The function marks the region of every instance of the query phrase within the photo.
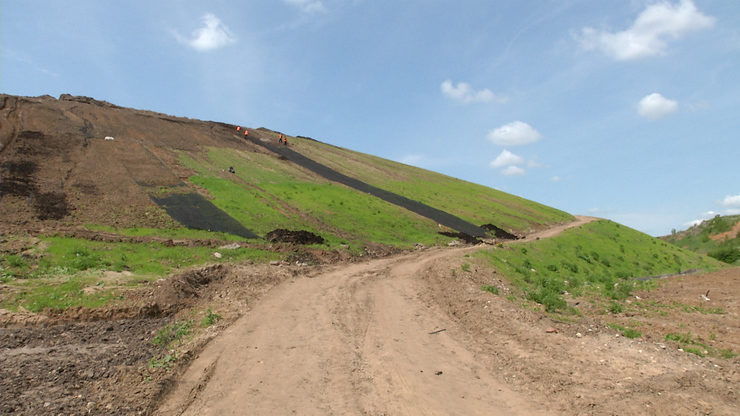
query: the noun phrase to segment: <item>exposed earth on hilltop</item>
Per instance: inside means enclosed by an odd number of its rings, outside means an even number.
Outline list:
[[[584,309],[584,315],[564,322],[507,298],[511,290],[497,273],[467,255],[483,247],[430,249],[359,262],[306,267],[286,265],[219,265],[194,269],[130,294],[127,304],[104,312],[80,309],[58,316],[3,314],[3,329],[0,333],[0,371],[3,414],[221,414],[249,409],[261,414],[583,414],[738,415],[739,358],[701,357],[678,349],[680,344],[664,339],[667,333],[690,334],[708,349],[740,351],[740,268],[661,279],[657,289],[638,293],[647,310],[612,314]],[[151,344],[163,324],[195,321],[193,335],[169,352]],[[606,324],[628,322],[641,329],[642,337],[630,340]],[[212,327],[199,326],[208,306],[224,317]],[[483,285],[497,288],[498,296],[480,289]],[[527,237],[542,239],[558,230]]]

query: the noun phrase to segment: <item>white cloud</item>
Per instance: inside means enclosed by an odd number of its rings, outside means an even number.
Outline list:
[[[528,124],[520,121],[514,121],[490,131],[486,137],[496,145],[505,146],[514,146],[527,144],[535,142],[541,138],[541,134]]]
[[[639,115],[653,121],[660,119],[678,110],[678,102],[668,99],[657,93],[652,93],[642,98],[638,104],[637,110]]]
[[[495,160],[491,161],[489,165],[494,168],[498,168],[512,165],[516,165],[524,163],[524,158],[513,153],[507,150],[503,150],[498,156]]]
[[[562,180],[562,178],[556,175],[557,176],[553,176],[550,180],[552,182],[561,182]]]
[[[175,32],[175,35],[179,41],[189,46],[198,51],[202,52],[220,48],[236,41],[236,39],[228,27],[222,23],[218,17],[210,13],[206,13],[202,18],[203,26],[194,31],[190,39],[186,39]]]
[[[301,11],[305,13],[322,13],[328,11],[324,5],[321,1],[317,0],[282,0],[287,4],[297,8]]]
[[[507,167],[501,171],[502,174],[506,176],[517,176],[522,175],[526,172],[525,171],[522,167],[512,165]]]
[[[508,101],[506,97],[502,97],[496,96],[493,92],[488,89],[484,89],[477,91],[473,90],[470,84],[464,82],[460,82],[455,86],[451,80],[445,80],[440,84],[440,89],[444,96],[453,100],[464,104],[495,101],[502,102]]]
[[[740,194],[736,195],[729,195],[725,197],[721,204],[726,207],[733,208],[740,208]]]
[[[676,40],[689,33],[712,27],[716,19],[710,16],[706,16],[697,9],[692,0],[682,0],[676,4],[665,1],[649,5],[636,19],[628,29],[614,33],[587,27],[582,29],[579,39],[582,47],[587,50],[598,49],[617,60],[632,60],[665,53],[667,46],[668,40]]]

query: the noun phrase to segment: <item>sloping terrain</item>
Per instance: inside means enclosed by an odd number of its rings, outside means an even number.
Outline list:
[[[738,414],[738,302],[739,270],[609,221],[579,217],[489,188],[301,137],[291,137],[266,129],[246,129],[121,107],[84,97],[2,97],[1,101],[2,211],[2,329],[0,337],[0,411],[4,414],[168,414],[222,412],[232,406],[264,413],[337,414]],[[455,247],[468,240],[485,229],[488,245]]]
[[[707,254],[711,256],[727,263],[736,265],[740,264],[740,215],[728,216],[718,216],[702,222],[686,230],[672,233],[673,234],[661,237],[665,241],[669,242],[677,246],[703,254]]]
[[[406,192],[412,189],[385,189],[383,185],[393,186],[393,172],[408,168],[385,160],[382,174],[372,176],[381,182],[376,185],[361,182],[355,175],[372,169],[378,160],[352,152],[326,154],[318,164],[309,158],[329,147],[313,140],[290,137],[290,149],[269,145],[264,142],[277,144],[277,133],[264,129],[249,130],[249,137],[222,123],[197,121],[144,111],[126,109],[85,97],[62,96],[59,100],[49,97],[30,98],[2,95],[3,211],[7,213],[4,225],[12,232],[54,227],[60,223],[70,226],[101,225],[117,228],[170,228],[179,226],[151,199],[190,193],[201,193],[249,230],[257,230],[260,236],[274,228],[299,228],[327,234],[330,241],[351,240],[361,244],[380,241],[366,229],[382,227],[381,233],[398,228],[424,241],[415,241],[397,236],[388,241],[408,247],[417,242],[431,243],[443,241],[438,238],[439,224],[478,237],[486,235],[479,225],[492,224],[518,234],[552,223],[570,220],[568,214],[482,187],[458,205],[441,202],[444,198],[420,201],[426,193],[445,194],[449,177],[415,169],[416,179],[426,183],[424,193]],[[308,188],[308,192],[315,193],[308,185],[328,188],[338,206],[323,204],[312,206],[304,189],[296,189],[301,199],[285,193],[285,187]],[[304,165],[329,166],[334,178],[330,182],[314,171],[288,161],[285,153]],[[360,227],[348,229],[331,218],[344,214]],[[348,157],[354,161],[350,171],[331,170]],[[368,191],[386,201],[368,201]],[[354,183],[356,189],[341,186]]]

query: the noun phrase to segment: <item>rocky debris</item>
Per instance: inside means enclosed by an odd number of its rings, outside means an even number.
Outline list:
[[[309,231],[301,230],[296,231],[284,229],[277,229],[268,233],[265,238],[269,241],[274,243],[279,242],[295,244],[322,244],[326,241],[322,237]]]

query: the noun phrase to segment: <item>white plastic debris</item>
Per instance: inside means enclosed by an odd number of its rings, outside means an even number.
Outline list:
[[[115,138],[111,136],[107,136],[106,135],[105,140],[108,140],[113,141],[114,139]]]

